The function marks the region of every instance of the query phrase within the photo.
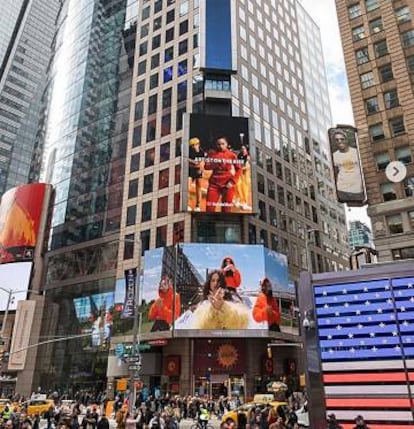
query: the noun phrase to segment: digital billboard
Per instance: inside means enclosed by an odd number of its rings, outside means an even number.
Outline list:
[[[9,306],[9,310],[16,310],[19,301],[25,300],[27,297],[27,292],[29,288],[31,278],[32,262],[14,262],[16,263],[0,264],[0,286],[7,290],[10,290],[12,294]],[[5,311],[7,306],[7,292],[0,290],[0,311]]]
[[[209,213],[242,213],[249,214],[253,213],[251,159],[249,135],[249,124],[247,118],[235,117],[214,116],[198,114],[190,114],[189,121],[188,142],[183,146],[184,172],[184,193],[187,197],[183,199],[187,211]]]
[[[366,195],[363,176],[360,161],[357,143],[357,131],[353,126],[342,125],[328,130],[329,136],[331,154],[338,201],[346,204],[350,206],[363,206],[366,202]]]
[[[158,248],[145,253],[143,284],[143,332],[174,329],[176,334],[189,330],[262,330],[283,331],[278,298],[279,294],[294,294],[288,280],[287,257],[266,248],[261,245],[233,245],[189,243],[165,248]]]
[[[32,260],[34,255],[34,250],[37,242],[46,192],[47,185],[42,183],[19,186],[11,189],[2,195],[0,203],[0,263],[14,262],[19,261]]]

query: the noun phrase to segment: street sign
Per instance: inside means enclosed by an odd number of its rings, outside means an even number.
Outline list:
[[[141,362],[141,356],[131,356],[127,358],[128,362],[132,364],[133,363]]]
[[[148,350],[151,349],[151,345],[149,344],[139,344],[139,350],[142,351]]]
[[[140,371],[142,367],[143,366],[139,363],[135,364],[131,364],[128,366],[128,370],[131,371]]]

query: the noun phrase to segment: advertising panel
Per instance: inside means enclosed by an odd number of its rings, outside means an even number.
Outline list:
[[[192,335],[197,335],[195,331],[202,335],[202,330],[247,330],[245,329],[283,331],[281,324],[281,310],[278,304],[278,294],[291,293],[287,272],[287,258],[260,245],[232,245],[188,243],[171,247],[154,249],[145,253],[145,259],[143,283],[143,332],[169,330],[173,327],[177,335],[182,331],[193,330]],[[167,282],[170,289],[165,289],[163,282]],[[269,304],[273,311],[268,311]]]
[[[346,204],[350,206],[363,206],[366,202],[366,195],[363,176],[360,161],[357,143],[357,131],[353,126],[342,125],[328,130],[331,154],[338,201]]]
[[[97,347],[105,348],[109,346],[109,342],[112,334],[114,303],[114,292],[104,292],[75,298],[74,297],[73,302],[77,320],[80,328],[81,334],[92,334],[83,338],[83,344],[84,348]]]
[[[27,348],[29,345],[31,334],[31,329],[34,319],[36,305],[36,301],[20,301],[17,308],[16,317],[13,330],[12,341],[8,366],[8,370],[23,370],[25,366],[27,354]]]
[[[19,301],[25,300],[27,296],[27,291],[29,288],[31,276],[32,262],[14,262],[16,263],[0,264],[0,286],[12,292],[12,298],[9,305],[9,310],[16,310]],[[5,291],[0,291],[0,311],[2,312],[6,310],[8,298]]]
[[[0,263],[14,262],[19,261],[32,260],[38,236],[47,185],[39,183],[19,186],[9,190],[2,196],[0,204]]]
[[[184,162],[183,171],[187,173],[183,185],[187,187],[183,194],[187,196],[187,211],[213,213],[219,212],[226,213],[242,213],[249,214],[253,213],[252,202],[252,189],[251,160],[249,144],[249,127],[247,118],[203,115],[199,114],[190,114],[189,119],[189,142],[183,146],[183,152]]]

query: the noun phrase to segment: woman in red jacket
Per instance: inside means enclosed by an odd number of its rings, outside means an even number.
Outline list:
[[[239,287],[241,283],[241,276],[239,270],[235,267],[234,260],[228,256],[223,259],[221,266],[221,271],[225,278],[226,285],[231,291],[235,291]]]
[[[278,304],[276,299],[272,293],[272,285],[269,279],[266,276],[261,282],[261,291],[258,296],[255,304],[253,308],[253,317],[256,322],[268,322],[268,330],[280,332],[280,313]]]

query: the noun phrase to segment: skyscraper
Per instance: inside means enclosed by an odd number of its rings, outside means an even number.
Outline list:
[[[0,3],[0,195],[15,185],[28,183],[31,158],[37,130],[38,118],[40,110],[40,102],[46,83],[45,79],[47,67],[50,59],[52,41],[55,31],[55,21],[60,5],[60,0],[35,0],[31,1],[23,0],[12,1],[6,0]]]
[[[262,245],[288,256],[290,277],[293,282],[304,267],[316,272],[343,268],[346,263],[347,244],[344,208],[335,202],[326,132],[331,123],[319,30],[296,0],[272,1],[221,0],[91,1],[81,9],[75,0],[65,0],[59,16],[54,55],[49,71],[44,113],[36,145],[33,179],[39,171],[56,189],[46,280],[46,296],[60,307],[56,336],[85,333],[85,337],[55,346],[52,368],[38,369],[64,385],[88,386],[90,382],[102,388],[108,374],[112,387],[116,378],[128,375],[126,367],[115,362],[115,352],[123,358],[122,349],[132,338],[128,319],[122,326],[111,312],[117,305],[118,284],[122,288],[125,272],[130,280],[137,274],[139,285],[144,251],[159,249],[177,277],[202,285],[210,265],[202,276],[177,246],[174,254],[169,246],[182,243]],[[232,334],[223,335],[231,344],[207,343],[204,338],[175,338],[171,330],[160,335],[168,340],[168,348],[156,347],[144,361],[144,381],[150,386],[167,383],[175,392],[204,387],[206,374],[193,375],[196,356],[190,350],[228,346],[236,359],[237,349],[248,350],[246,340],[266,351],[267,338],[245,338],[242,329],[232,343]],[[238,189],[229,192],[230,201],[220,200],[221,211],[192,206],[196,177],[189,176],[190,143],[196,147],[195,130],[200,131],[201,146],[210,147],[205,171],[217,181],[208,190],[205,177],[201,191],[202,204],[212,203],[222,176],[243,174],[238,166],[249,163],[248,196]],[[238,363],[239,374],[231,373],[231,384],[253,392],[253,383],[262,383],[259,361],[248,358]],[[218,136],[217,126],[229,134],[227,155],[234,167],[216,172]],[[114,338],[109,351],[102,335],[108,325]],[[293,354],[285,350],[278,363],[281,368]],[[215,374],[214,385],[224,384],[225,374]],[[183,364],[182,384],[176,379],[181,360]],[[175,368],[167,379],[166,360]],[[288,314],[294,297],[290,295],[284,311]],[[159,341],[159,333],[151,332],[147,338]],[[283,338],[297,340],[293,330]],[[177,276],[177,260],[185,273]],[[250,287],[259,290],[258,277]],[[240,157],[233,162],[235,149]],[[246,378],[249,367],[253,372]]]
[[[365,178],[368,200],[368,214],[371,218],[375,245],[380,261],[412,258],[414,254],[414,242],[412,237],[414,213],[412,160],[413,156],[413,116],[414,112],[412,79],[414,59],[412,48],[414,44],[414,31],[412,23],[412,17],[414,5],[412,1],[386,2],[378,0],[350,1],[337,0],[336,5],[356,126],[358,130],[360,155]],[[407,175],[395,182],[385,172],[387,165],[392,161],[398,161],[406,166]],[[398,171],[403,171],[405,167],[397,167]]]

